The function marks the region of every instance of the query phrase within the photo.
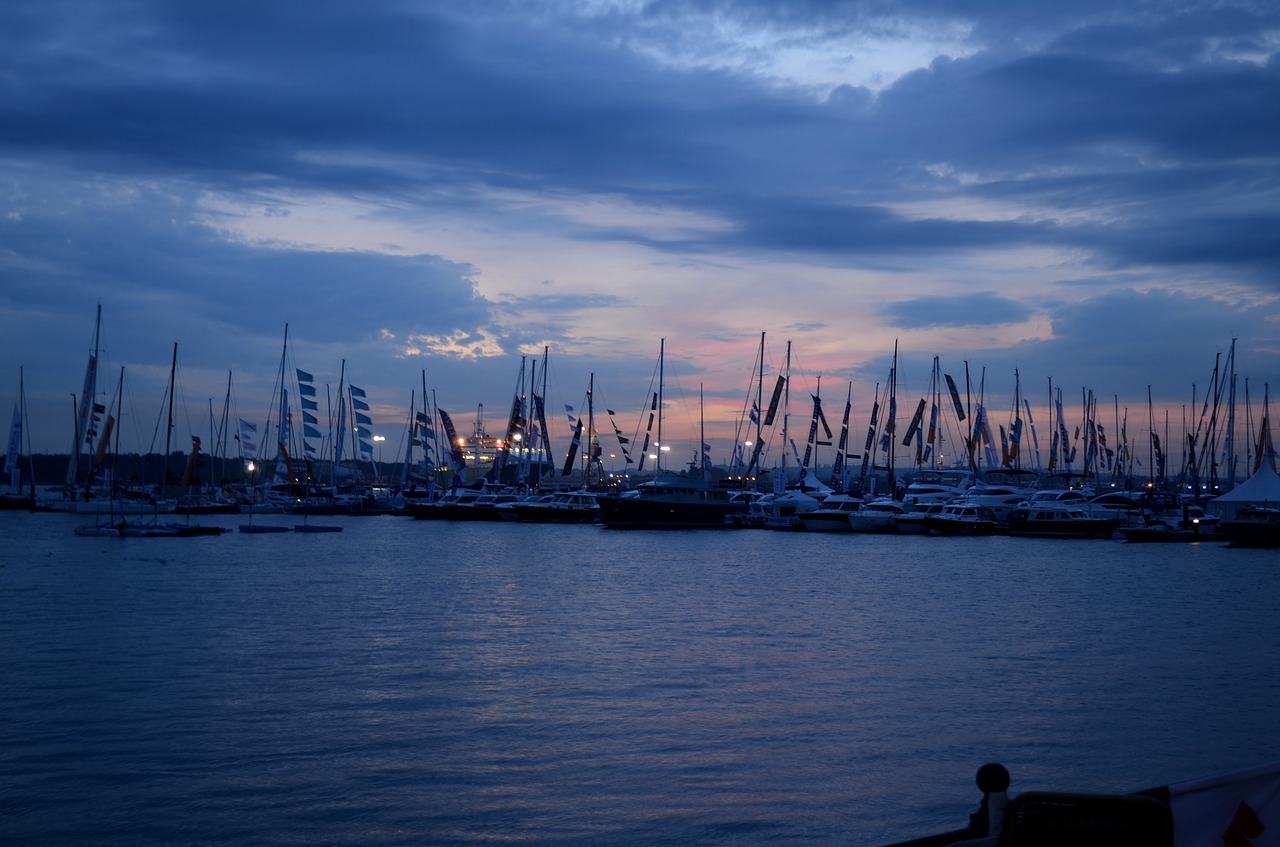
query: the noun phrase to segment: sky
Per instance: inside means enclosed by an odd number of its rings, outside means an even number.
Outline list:
[[[945,371],[981,384],[994,419],[1008,417],[1015,385],[1041,409],[1056,386],[1074,406],[1086,390],[1145,422],[1148,406],[1194,419],[1216,363],[1233,344],[1241,396],[1247,379],[1254,417],[1280,372],[1280,12],[1275,2],[820,0],[528,0],[471,4],[396,1],[186,4],[155,0],[18,0],[0,5],[0,397],[9,409],[22,373],[34,450],[63,453],[72,441],[71,396],[79,391],[101,304],[101,391],[112,392],[124,367],[130,438],[153,443],[177,344],[176,439],[207,430],[231,392],[232,415],[261,420],[270,404],[288,324],[288,363],[336,390],[341,370],[367,393],[390,454],[424,385],[466,430],[482,405],[490,430],[501,430],[526,357],[545,373],[553,444],[568,443],[563,404],[582,409],[588,380],[626,432],[642,419],[662,344],[669,443],[684,451],[704,418],[717,462],[728,455],[766,337],[766,383],[791,360],[791,409],[803,436],[814,391],[837,413],[851,390],[856,427],[864,426],[897,344],[900,407],[926,392],[935,355]]]

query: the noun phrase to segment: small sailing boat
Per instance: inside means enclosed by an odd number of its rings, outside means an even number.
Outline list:
[[[22,488],[21,460],[23,453],[24,425],[26,420],[24,379],[20,368],[18,397],[15,401],[12,423],[4,467],[8,480],[6,489],[0,492],[0,510],[34,509],[35,503],[34,472],[29,466],[28,481],[28,490],[24,493]],[[30,451],[26,450],[26,454],[30,464]]]

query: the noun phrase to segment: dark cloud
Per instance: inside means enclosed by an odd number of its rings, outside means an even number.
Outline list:
[[[489,300],[475,286],[485,257],[442,258],[243,242],[201,202],[210,194],[270,216],[289,216],[291,203],[340,197],[412,228],[443,222],[652,249],[670,267],[714,266],[731,279],[734,265],[757,262],[898,271],[957,281],[954,264],[972,255],[1047,253],[1091,300],[1042,304],[1060,339],[1004,352],[1052,370],[1057,360],[1109,368],[1131,384],[1146,351],[1176,347],[1164,360],[1190,368],[1189,351],[1235,333],[1255,349],[1271,349],[1264,328],[1280,265],[1274,233],[1280,220],[1280,65],[1268,36],[1280,27],[1280,7],[1247,2],[1138,3],[983,0],[960,7],[940,0],[672,0],[589,9],[573,3],[496,3],[481,9],[322,1],[306,5],[51,1],[0,5],[0,297],[6,362],[28,359],[37,337],[53,359],[79,360],[86,333],[66,315],[107,303],[111,340],[122,360],[155,360],[180,326],[189,360],[260,368],[288,320],[303,345],[333,344],[382,364],[398,361],[403,384],[423,358],[406,348],[445,338],[458,349],[508,352],[567,337],[604,348],[611,339],[568,328],[579,311],[627,308],[635,326],[658,320],[634,292]],[[769,43],[854,50],[863,38],[906,39],[923,35],[955,49],[878,90],[834,74],[822,91],[769,76]],[[955,297],[922,298],[905,289],[881,314],[902,330],[1018,323],[1031,315],[1025,300],[969,280]],[[704,61],[709,22],[746,32],[739,63]],[[585,194],[647,213],[583,219],[561,210]],[[1216,299],[1114,291],[1115,285],[1183,286],[1214,283]],[[480,361],[456,389],[499,377],[497,364]],[[814,324],[809,315],[778,311],[784,326]],[[593,367],[589,350],[568,365]]]
[[[1036,406],[1047,402],[1049,386],[1065,391],[1069,404],[1088,391],[1145,412],[1149,386],[1156,408],[1190,407],[1194,384],[1202,401],[1216,363],[1224,362],[1234,339],[1237,347],[1235,367],[1242,397],[1246,378],[1256,392],[1280,367],[1280,356],[1273,348],[1274,322],[1270,315],[1211,295],[1123,288],[1101,292],[1082,300],[1043,304],[1051,324],[1051,336],[1004,347],[968,350],[962,357],[948,351],[918,348],[927,335],[904,340],[899,353],[899,378],[914,394],[927,386],[933,357],[941,354],[943,369],[960,379],[968,367],[974,386],[982,379],[992,408],[1011,405],[1017,373],[1021,380],[1020,392]],[[884,381],[889,371],[891,349],[857,370],[864,379]],[[969,306],[957,297],[950,307],[970,315]],[[921,322],[914,327],[928,329],[931,324]]]
[[[922,297],[891,303],[878,310],[892,326],[905,329],[938,327],[991,326],[1021,322],[1030,317],[1034,310],[1024,304],[992,292],[976,292],[962,295]]]

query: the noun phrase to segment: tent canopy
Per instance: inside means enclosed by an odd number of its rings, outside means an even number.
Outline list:
[[[1216,498],[1212,502],[1216,503],[1231,504],[1267,503],[1280,504],[1280,478],[1269,461],[1263,461],[1257,471],[1247,480],[1236,487],[1231,491]]]

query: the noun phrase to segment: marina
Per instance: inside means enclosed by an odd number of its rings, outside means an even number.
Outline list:
[[[1,840],[8,844],[482,844],[498,839],[533,844],[887,844],[962,827],[980,799],[972,775],[982,762],[1001,761],[1013,776],[1012,790],[1128,792],[1280,759],[1271,717],[1280,698],[1280,676],[1266,659],[1280,644],[1275,551],[1229,548],[1223,543],[1166,545],[997,536],[942,538],[868,533],[609,530],[600,526],[342,517],[339,534],[228,533],[206,538],[76,538],[74,514],[14,512],[0,516],[0,668],[11,692],[0,705]],[[293,528],[296,517],[266,513],[253,524]],[[200,520],[234,530],[244,517],[215,515]]]

